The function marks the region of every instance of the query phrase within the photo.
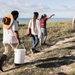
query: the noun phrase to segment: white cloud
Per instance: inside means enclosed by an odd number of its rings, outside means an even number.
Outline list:
[[[70,6],[64,5],[62,5],[62,11],[64,11],[75,12],[75,8]]]
[[[2,13],[6,13],[4,12],[8,13],[15,9],[19,11],[21,15],[22,14],[26,14],[24,13],[28,14],[29,13],[30,14],[35,11],[39,11],[37,12],[42,13],[47,12],[45,13],[49,12],[47,13],[54,12],[58,12],[56,13],[62,12],[66,12],[70,11],[71,12],[75,12],[74,6],[62,5],[60,5],[60,8],[56,7],[53,8],[52,6],[52,8],[47,6],[48,5],[45,5],[41,3],[34,4],[30,3],[27,3],[26,0],[1,0],[0,3],[0,11],[1,9],[0,15]]]
[[[1,10],[2,8],[2,11],[4,7],[4,11],[4,12],[8,10],[10,11],[11,10],[16,9],[22,12],[33,11],[37,10],[38,11],[45,11],[46,8],[46,12],[49,8],[50,7],[47,7],[41,4],[36,4],[38,5],[34,4],[31,4],[21,0],[13,0],[12,2],[10,1],[4,2],[6,1],[0,1],[0,3],[2,3],[0,7]]]

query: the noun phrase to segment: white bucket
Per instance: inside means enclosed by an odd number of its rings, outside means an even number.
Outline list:
[[[25,53],[26,50],[24,49],[15,49],[14,52],[14,63],[17,64],[23,64],[24,63]]]

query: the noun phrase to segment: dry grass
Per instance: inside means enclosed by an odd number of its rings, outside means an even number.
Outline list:
[[[13,56],[12,54],[12,59],[9,59],[8,63],[5,67],[9,68],[8,69],[8,71],[4,72],[3,75],[75,75],[75,54],[74,56],[75,48],[75,42],[73,39],[72,41],[64,43],[60,45],[59,44],[59,48],[54,49],[43,54],[39,56],[37,55],[38,57],[34,60],[28,63],[26,63],[22,66],[21,66],[18,68],[10,69],[10,66],[13,65]],[[63,40],[66,38],[70,38],[74,36],[75,36],[75,34],[73,31],[72,33],[71,26],[71,21],[66,21],[62,22],[55,22],[47,23],[47,28],[48,36],[46,41],[47,43],[47,45],[41,45],[43,46],[38,45],[37,48],[37,49],[42,51],[46,49],[47,47],[48,49],[52,46],[55,45],[58,41]],[[27,23],[25,24],[20,24],[19,29],[19,33],[22,39],[21,40],[22,42],[25,46],[28,51],[29,51],[29,50],[31,47],[31,41],[32,41],[31,37],[26,37],[25,35],[25,31],[27,27],[28,24]],[[1,53],[3,50],[4,49],[1,49]],[[13,68],[12,66],[11,68]]]

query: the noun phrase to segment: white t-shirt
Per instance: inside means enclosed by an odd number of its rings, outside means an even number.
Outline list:
[[[31,28],[31,34],[36,35],[38,35],[38,38],[42,37],[41,36],[41,32],[40,23],[38,19],[36,19],[36,26],[35,24],[36,28],[36,33],[34,30],[34,26],[32,18],[29,23],[28,28]]]
[[[13,31],[18,31],[18,23],[14,20],[13,24],[12,25],[8,30],[3,27],[3,43],[9,43],[7,44],[13,43],[17,43],[17,41],[13,33]]]

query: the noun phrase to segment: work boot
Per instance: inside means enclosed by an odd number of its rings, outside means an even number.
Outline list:
[[[33,49],[32,50],[33,53],[37,53],[40,52],[40,51]]]
[[[3,54],[0,58],[0,69],[3,73],[2,65],[3,67],[3,62],[6,60],[7,56]]]
[[[43,45],[47,45],[45,41],[44,41]]]

